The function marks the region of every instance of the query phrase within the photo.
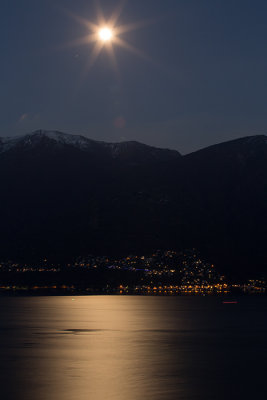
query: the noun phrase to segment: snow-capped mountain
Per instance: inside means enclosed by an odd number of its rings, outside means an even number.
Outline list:
[[[52,131],[38,130],[36,131],[22,136],[10,137],[0,137],[0,153],[4,153],[9,151],[13,151],[17,149],[29,151],[39,146],[56,146],[60,148],[68,146],[84,152],[100,152],[108,157],[117,158],[135,158],[140,161],[141,157],[153,159],[157,160],[161,158],[170,158],[168,157],[177,158],[181,156],[177,151],[157,148],[133,141],[118,143],[109,143],[93,140],[83,136],[68,134],[57,131]]]
[[[53,141],[58,144],[62,144],[69,145],[83,149],[89,147],[92,141],[89,139],[79,135],[73,135],[64,133],[57,131],[52,131],[38,130],[31,133],[25,135],[12,137],[0,137],[0,144],[2,152],[7,151],[18,145],[30,146],[34,146],[39,142],[44,139],[49,139]]]
[[[80,136],[51,131],[37,131],[31,134],[13,138],[0,138],[0,259],[37,259],[43,255],[60,258],[92,253],[101,254],[127,254],[139,252],[145,253],[155,249],[180,249],[196,247],[225,271],[230,268],[242,274],[252,268],[256,271],[263,271],[266,265],[267,217],[267,136],[247,137],[209,147],[185,156],[175,151],[155,148],[136,142],[112,143],[99,142]]]

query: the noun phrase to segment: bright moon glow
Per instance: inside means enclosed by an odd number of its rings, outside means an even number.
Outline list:
[[[99,33],[99,37],[102,41],[106,42],[111,40],[113,36],[113,34],[111,30],[112,29],[107,28],[104,28],[100,29]]]
[[[102,50],[107,50],[114,68],[117,74],[119,72],[115,54],[114,47],[118,46],[129,51],[138,56],[148,61],[152,61],[149,57],[141,51],[136,48],[119,36],[122,34],[137,29],[151,22],[152,21],[144,21],[133,23],[126,25],[117,25],[117,23],[123,10],[124,1],[120,1],[120,5],[113,13],[110,18],[106,20],[101,9],[97,5],[97,14],[98,16],[96,24],[90,21],[70,13],[71,16],[81,24],[85,26],[90,32],[83,37],[77,39],[68,44],[71,46],[93,43],[93,46],[88,63],[87,69],[90,69],[97,59]]]

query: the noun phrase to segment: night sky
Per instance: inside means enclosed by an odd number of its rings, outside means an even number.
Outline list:
[[[1,5],[0,42],[1,50],[0,76],[1,80],[0,103],[1,107],[0,136],[11,136],[26,133],[40,128],[84,135],[96,140],[113,141],[137,140],[155,146],[173,148],[185,153],[216,143],[239,137],[258,134],[266,134],[267,126],[267,39],[267,0],[129,0],[125,4],[117,25],[126,25],[139,22],[137,29],[122,33],[120,37],[137,50],[129,51],[113,44],[118,69],[116,69],[105,47],[90,69],[88,66],[94,43],[76,44],[70,43],[88,34],[88,29],[73,16],[78,16],[97,24],[97,15],[94,1],[86,0],[2,0]],[[119,1],[101,0],[101,7],[107,19],[118,7]]]

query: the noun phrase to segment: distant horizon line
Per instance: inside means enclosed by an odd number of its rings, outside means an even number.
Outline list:
[[[166,147],[162,147],[149,144],[136,140],[109,141],[93,139],[85,134],[75,133],[69,133],[56,129],[37,129],[30,132],[25,133],[17,135],[5,136],[0,136],[0,140],[3,139],[16,139],[24,137],[30,135],[38,134],[55,133],[71,136],[76,136],[84,138],[94,142],[101,143],[113,144],[128,143],[138,143],[150,147],[164,150],[168,150],[175,151],[179,153],[183,156],[191,154],[221,144],[235,142],[239,140],[246,139],[263,137],[267,139],[267,134],[258,134],[242,136],[232,139],[214,143],[186,153],[182,153],[178,150],[174,148]]]

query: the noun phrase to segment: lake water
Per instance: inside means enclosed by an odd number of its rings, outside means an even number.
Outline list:
[[[1,399],[32,400],[172,400],[244,399],[266,398],[267,334],[267,297],[241,297],[236,304],[222,304],[223,299],[215,297],[155,297],[91,296],[86,297],[42,297],[0,298],[0,387]]]

